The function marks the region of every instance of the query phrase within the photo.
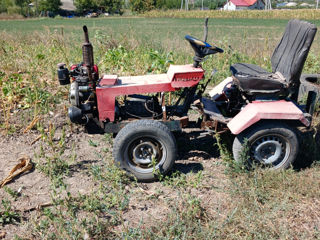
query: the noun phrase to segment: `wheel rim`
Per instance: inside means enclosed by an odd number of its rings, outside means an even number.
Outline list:
[[[275,166],[279,165],[287,160],[290,154],[291,148],[290,150],[290,145],[289,143],[283,136],[279,135],[272,134],[272,135],[263,136],[255,140],[252,144],[250,150],[250,154],[252,159],[257,162],[261,163],[265,165],[271,165]]]
[[[149,141],[148,142],[144,142],[140,143],[135,147],[134,146],[132,157],[133,157],[133,161],[137,164],[143,164],[143,165],[147,164],[151,164],[154,157],[155,158],[157,155],[157,151],[156,146]]]
[[[127,146],[125,150],[125,158],[130,167],[136,171],[142,173],[149,173],[159,168],[163,164],[165,160],[167,155],[167,151],[164,144],[159,140],[151,136],[145,137],[138,137],[132,140]]]

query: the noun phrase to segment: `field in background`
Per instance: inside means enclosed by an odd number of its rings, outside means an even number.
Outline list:
[[[89,33],[95,47],[95,54],[96,62],[100,61],[101,72],[110,71],[119,74],[143,74],[150,71],[149,64],[139,57],[139,54],[152,56],[152,50],[163,56],[159,58],[169,58],[174,64],[184,64],[192,61],[193,51],[183,36],[188,34],[203,39],[203,19],[188,18],[184,19],[166,18],[107,18],[89,19],[79,18],[77,19],[45,19],[21,21],[0,21],[0,30],[2,37],[10,36],[11,40],[17,39],[28,45],[24,39],[29,39],[33,46],[29,46],[29,50],[37,48],[38,37],[44,40],[46,45],[53,38],[59,38],[59,43],[55,42],[56,47],[55,54],[49,54],[47,49],[43,50],[43,62],[49,64],[45,67],[52,80],[55,76],[50,73],[55,74],[55,61],[63,61],[68,64],[77,63],[81,60],[81,45],[83,40],[82,25],[88,25]],[[281,36],[288,21],[283,19],[221,19],[217,18],[209,20],[209,33],[208,42],[224,49],[226,53],[210,56],[204,65],[209,69],[215,68],[219,71],[218,78],[229,76],[229,66],[236,62],[243,61],[258,64],[268,69],[271,67],[269,58]],[[319,58],[320,54],[319,33],[315,39],[304,72],[320,72]],[[111,58],[106,63],[105,55],[106,51],[120,46],[125,48],[109,52]],[[131,58],[122,59],[123,50],[131,52]],[[119,71],[113,66],[118,63],[125,60],[124,66]],[[128,70],[128,64],[137,66]],[[315,24],[320,26],[320,20],[315,20]],[[12,63],[5,61],[3,66]],[[62,53],[68,51],[70,54]]]
[[[151,11],[147,12],[142,16],[151,17],[159,17],[182,18],[201,18],[208,17],[212,18],[235,19],[241,18],[246,19],[292,19],[294,18],[308,20],[318,20],[320,16],[320,11],[316,9],[296,9],[288,10],[290,9],[282,10],[277,9],[275,10],[266,11],[256,10],[228,11],[224,11],[216,10],[214,11],[210,10],[200,11],[202,10],[182,11],[177,10],[159,11]]]
[[[165,72],[170,63],[181,64],[192,62],[193,51],[183,37],[187,34],[203,38],[203,19],[141,18],[101,18],[95,19],[44,19],[20,21],[0,21],[0,150],[0,181],[16,163],[16,158],[22,153],[29,155],[36,164],[35,170],[31,173],[21,177],[0,191],[0,232],[5,231],[9,237],[37,239],[241,239],[320,239],[320,197],[319,188],[320,176],[319,157],[314,137],[320,138],[316,134],[300,138],[305,140],[301,157],[305,167],[316,161],[310,168],[277,172],[258,170],[249,172],[232,162],[225,147],[218,148],[215,140],[179,137],[178,141],[180,152],[174,172],[157,183],[143,184],[129,180],[113,165],[111,151],[113,138],[109,135],[93,135],[85,133],[83,128],[69,123],[66,115],[68,88],[59,86],[56,75],[56,64],[60,62],[71,64],[81,62],[82,25],[87,24],[95,53],[95,61],[103,72],[119,74],[144,74]],[[229,65],[238,62],[254,63],[270,69],[270,56],[285,27],[288,20],[270,19],[216,19],[209,19],[209,42],[225,49],[225,53],[209,57],[203,66],[209,71],[215,67],[219,72],[213,81],[217,82],[229,75]],[[320,73],[320,46],[318,33],[305,66],[305,72]],[[36,206],[49,202],[50,207],[40,208]],[[319,129],[319,119],[315,118],[315,129]],[[313,20],[319,27],[320,20]]]
[[[112,40],[113,44],[133,47],[142,46],[156,50],[163,53],[173,52],[176,63],[184,63],[191,60],[193,53],[192,49],[184,39],[185,34],[195,36],[201,39],[203,35],[203,19],[188,18],[184,19],[162,18],[115,18],[81,19],[45,19],[21,21],[0,21],[0,30],[5,37],[5,32],[10,35],[21,36],[32,39],[32,35],[37,34],[49,38],[52,36],[60,36],[64,41],[64,47],[69,50],[72,49],[79,51],[83,40],[81,27],[85,24],[88,26],[90,35],[93,41],[98,40],[102,45]],[[229,53],[231,52],[250,57],[247,61],[259,61],[264,67],[268,67],[269,57],[280,38],[288,20],[280,19],[226,19],[212,18],[209,22],[209,33],[208,42],[224,48]],[[312,47],[312,53],[317,60],[320,50],[319,38],[318,33]],[[96,49],[96,59],[100,60],[106,49]],[[72,56],[68,56],[67,62],[75,62],[79,61],[79,54],[75,54],[76,60]],[[210,57],[211,58],[227,58],[227,62],[234,61],[226,54]],[[315,24],[320,25],[320,20],[313,20]],[[310,71],[307,67],[306,71]],[[47,66],[51,68],[54,66]]]
[[[186,34],[193,35],[202,38],[203,34],[203,20],[206,15],[205,13],[201,19],[191,18],[182,19],[166,18],[107,18],[87,19],[83,18],[73,19],[40,19],[30,20],[0,21],[0,31],[4,31],[9,33],[26,34],[30,34],[34,32],[46,33],[51,32],[64,33],[66,38],[82,37],[81,28],[85,23],[88,27],[92,37],[96,31],[101,31],[102,33],[119,41],[124,40],[131,41],[134,39],[148,46],[160,48],[158,50],[170,51],[183,49],[184,52],[192,54],[186,41],[183,39]],[[234,48],[239,49],[246,52],[256,48],[267,47],[273,48],[276,42],[280,38],[288,20],[286,19],[264,19],[218,18],[211,17],[209,23],[209,35],[208,42],[219,44],[219,41],[225,41]],[[310,21],[316,24],[320,23],[319,19]],[[314,47],[318,45],[316,41],[315,42]],[[160,12],[164,14],[167,12]]]

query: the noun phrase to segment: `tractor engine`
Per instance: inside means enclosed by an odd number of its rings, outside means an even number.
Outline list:
[[[71,122],[83,124],[87,123],[89,119],[89,115],[95,116],[97,111],[95,90],[96,84],[99,78],[98,67],[94,65],[93,58],[93,51],[91,43],[89,41],[87,28],[85,25],[83,28],[85,37],[85,41],[82,46],[83,56],[83,63],[76,65],[72,65],[70,71],[66,68],[66,64],[62,63],[58,63],[58,78],[61,85],[65,85],[70,84],[70,77],[72,80],[69,95],[69,100],[72,106],[68,110],[68,114]]]
[[[94,83],[89,80],[87,67],[82,64],[76,65],[72,65],[70,71],[66,68],[65,64],[61,63],[58,66],[58,76],[60,85],[70,84],[70,77],[72,80],[69,93],[69,100],[72,106],[68,110],[68,114],[71,122],[83,124],[87,123],[88,119],[88,114],[93,115],[96,110],[96,105],[94,87]],[[93,66],[93,79],[98,80],[98,70],[97,66]]]

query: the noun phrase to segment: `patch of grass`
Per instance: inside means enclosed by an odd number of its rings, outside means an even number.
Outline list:
[[[74,194],[69,191],[70,187],[65,180],[69,176],[70,166],[69,164],[70,158],[65,152],[66,146],[64,133],[57,144],[56,132],[53,124],[47,132],[44,131],[44,141],[41,153],[38,157],[39,161],[37,168],[50,178],[51,186],[51,198],[52,206],[44,208],[39,215],[35,216],[32,220],[33,224],[29,226],[33,237],[51,239],[101,239],[105,238],[112,239],[117,236],[113,229],[123,223],[123,213],[128,209],[129,199],[127,186],[132,184],[123,171],[116,167],[113,162],[106,160],[110,158],[110,153],[108,152],[97,155],[103,163],[102,166],[93,164],[88,173],[96,187],[89,192],[84,194],[79,192]],[[92,141],[91,146],[97,148],[102,144]],[[105,135],[105,141],[110,141],[110,135]]]
[[[93,178],[99,187],[88,194],[80,194],[73,196],[70,192],[66,191],[66,197],[62,197],[65,194],[53,195],[52,200],[54,204],[53,207],[44,209],[41,216],[35,223],[35,228],[33,228],[33,235],[41,237],[59,239],[66,239],[93,238],[97,239],[106,238],[110,239],[116,236],[112,228],[122,223],[122,214],[128,207],[129,200],[127,194],[126,186],[130,183],[123,172],[113,165],[109,165],[105,169],[98,166],[92,166],[91,172]]]
[[[147,228],[142,225],[138,228],[130,228],[125,232],[121,233],[121,237],[125,239],[206,239],[206,233],[208,238],[213,235],[207,231],[205,226],[207,218],[205,210],[201,205],[201,201],[195,196],[188,194],[182,194],[177,202],[173,202],[168,215],[165,221],[159,222]]]
[[[74,159],[74,155],[67,157],[65,155],[65,133],[63,129],[62,134],[59,140],[54,139],[55,135],[55,126],[51,124],[47,131],[42,130],[42,138],[44,139],[45,145],[41,145],[40,152],[36,156],[38,159],[37,169],[44,173],[51,181],[53,185],[53,188],[66,187],[64,183],[63,178],[68,175],[69,171],[69,164],[67,159],[71,160]]]
[[[1,200],[0,211],[0,224],[2,225],[11,224],[15,224],[19,222],[20,222],[20,214],[12,209],[11,203],[9,200],[3,199]]]
[[[100,219],[94,214],[86,214],[86,216],[82,216],[78,215],[79,210],[78,208],[80,204],[78,201],[74,201],[73,202],[71,198],[68,202],[66,201],[61,202],[58,206],[51,208],[46,208],[43,212],[43,216],[38,221],[33,231],[34,236],[39,237],[39,238],[44,237],[48,239],[74,239],[97,238],[102,238],[105,236],[109,237],[114,235],[111,230],[112,224],[107,220],[104,221]]]
[[[193,188],[197,188],[201,186],[203,178],[203,174],[202,171],[198,171],[195,175],[194,173],[188,174],[184,174],[178,171],[176,171],[171,174],[172,175],[166,176],[164,176],[161,181],[164,186],[169,186],[173,188],[173,189],[184,188],[188,188],[186,187]]]
[[[309,176],[309,171],[298,173],[292,170],[282,171],[274,171],[257,169],[249,174],[241,175],[233,179],[234,188],[233,186],[232,194],[237,200],[236,204],[237,210],[228,224],[228,231],[233,228],[238,229],[239,234],[245,238],[264,239],[276,239],[296,237],[307,239],[311,239],[319,234],[319,224],[317,220],[318,213],[313,216],[308,217],[307,211],[319,212],[319,207],[312,202],[320,196],[316,189],[316,184],[318,177],[314,175]],[[302,222],[308,222],[307,226]]]
[[[0,55],[0,61],[2,65],[2,69],[0,75],[0,104],[2,108],[0,116],[0,123],[7,132],[14,127],[15,131],[19,131],[35,118],[45,114],[54,109],[60,101],[63,92],[51,91],[56,87],[56,83],[48,80],[48,74],[52,74],[54,66],[47,67],[51,60],[47,56],[39,53],[48,47],[48,43],[40,40],[35,46],[26,39],[16,41],[12,36],[4,34],[1,45],[2,52]],[[51,52],[51,59],[55,57]],[[15,59],[15,61],[8,61],[8,59]],[[23,114],[23,118],[19,117]]]
[[[21,196],[20,192],[14,190],[6,186],[4,186],[4,191],[8,193],[12,198],[15,202],[18,198],[19,197]]]
[[[99,144],[90,139],[89,140],[88,142],[90,146],[97,147],[99,146]]]
[[[108,49],[103,60],[102,67],[107,72],[111,73],[115,73],[124,75],[132,73],[138,74],[151,73],[163,73],[168,69],[169,65],[173,63],[172,56],[172,52],[167,54],[159,52],[151,48],[149,49],[144,47],[142,48],[129,49],[129,46],[125,47],[121,45],[117,46],[118,47]]]
[[[233,160],[232,152],[232,148],[233,138],[231,138],[231,135],[222,135],[216,134],[218,135],[215,135],[217,142],[216,144],[218,148],[220,153],[220,157],[226,162],[232,162]]]

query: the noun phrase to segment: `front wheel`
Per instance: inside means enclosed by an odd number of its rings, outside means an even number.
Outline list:
[[[270,167],[274,169],[286,169],[293,163],[297,156],[299,147],[298,139],[293,129],[284,123],[278,122],[262,122],[251,127],[238,135],[233,142],[233,151],[234,159],[239,162],[242,161],[247,160],[250,166],[254,163],[264,166]],[[245,155],[247,159],[243,159]],[[247,146],[244,146],[246,142]],[[243,154],[246,150],[247,152]]]
[[[176,157],[177,151],[175,139],[173,135],[165,125],[159,122],[151,120],[140,120],[128,124],[119,132],[114,141],[113,155],[116,163],[130,175],[132,175],[140,181],[151,181],[156,179],[158,174],[166,174],[173,166]]]

